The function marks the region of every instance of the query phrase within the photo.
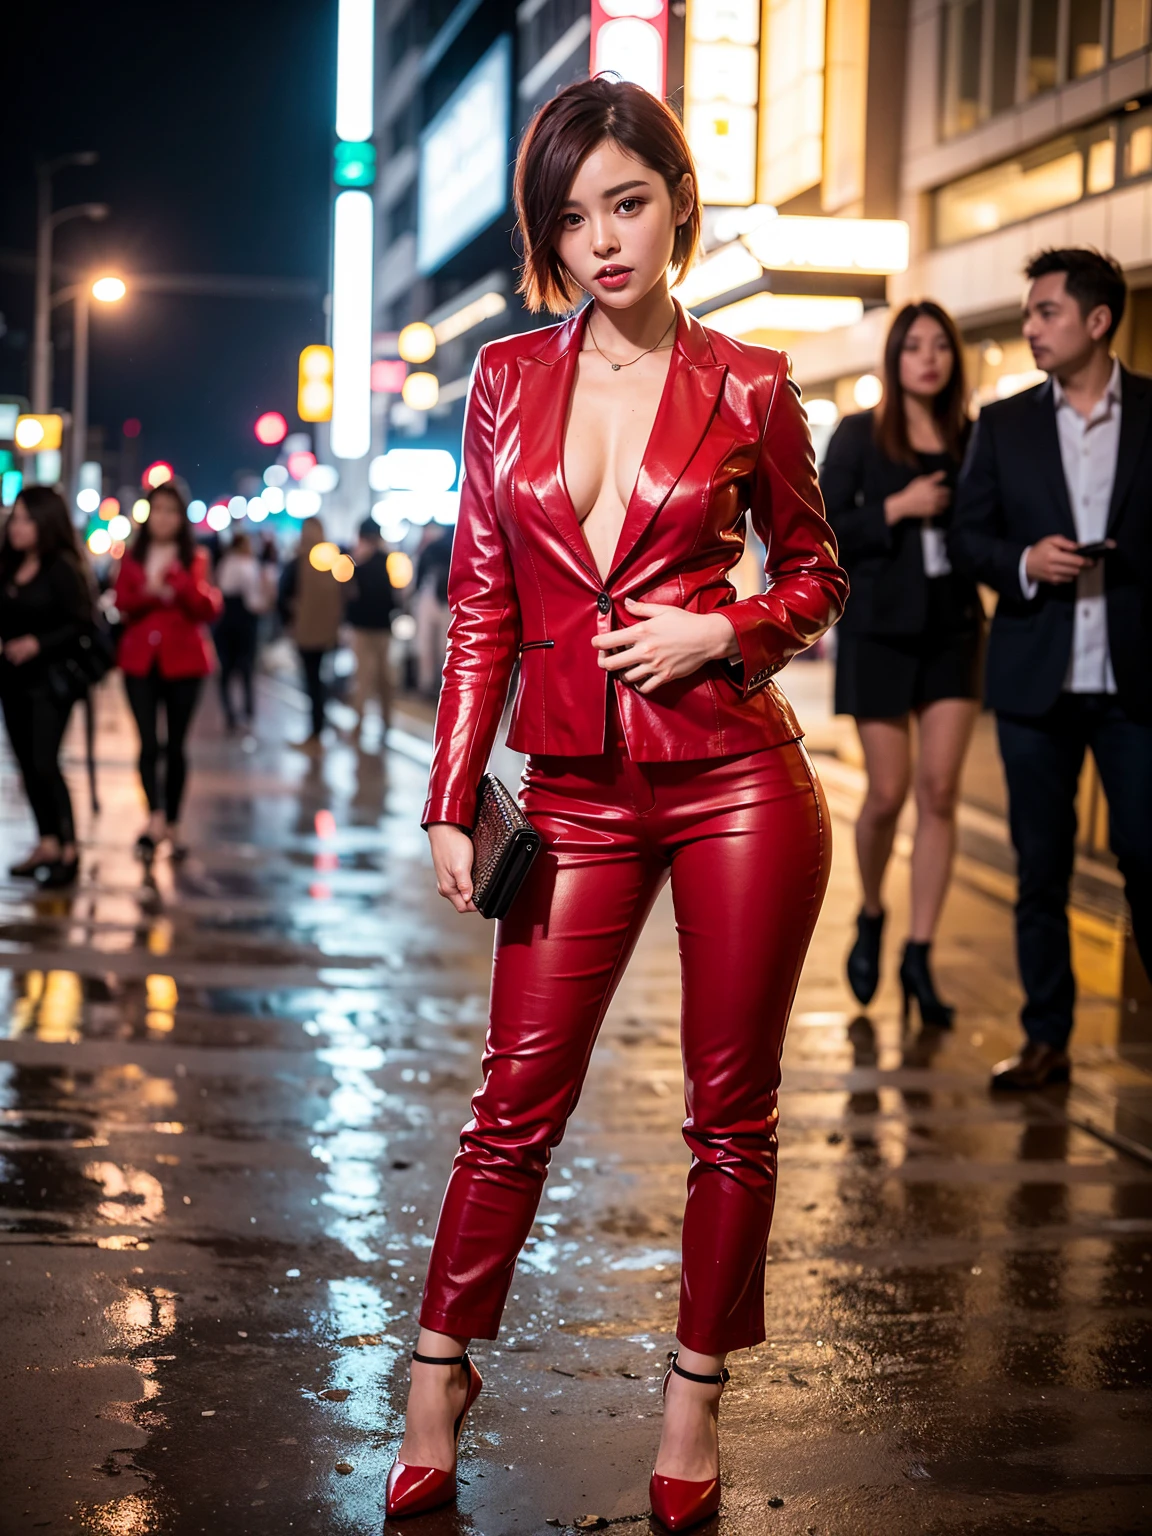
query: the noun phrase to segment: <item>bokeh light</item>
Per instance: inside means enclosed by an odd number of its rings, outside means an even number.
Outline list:
[[[289,477],[288,471],[285,465],[277,463],[269,466],[264,472],[263,479],[266,486],[273,487],[281,487],[285,485]]]
[[[421,411],[430,410],[436,405],[439,397],[439,384],[436,375],[426,372],[417,372],[409,375],[404,384],[402,391],[403,402],[411,409]]]
[[[98,490],[89,487],[79,491],[76,498],[77,509],[89,516],[99,508],[101,498]]]
[[[423,322],[414,322],[407,325],[400,331],[397,341],[397,349],[401,358],[408,363],[418,364],[426,362],[433,356],[436,350],[436,338],[432,327]]]
[[[122,514],[116,516],[110,520],[107,531],[113,541],[124,541],[130,536],[132,529],[132,522]]]
[[[287,466],[290,476],[297,481],[302,481],[306,475],[316,467],[317,461],[315,455],[307,450],[298,450],[287,455]]]
[[[173,479],[174,475],[174,468],[165,461],[155,461],[146,468],[142,477],[142,485],[148,489],[153,489]]]
[[[106,528],[97,528],[92,531],[87,540],[88,547],[93,554],[98,556],[108,553],[112,544],[111,536]]]
[[[189,521],[194,524],[200,524],[205,520],[207,512],[207,505],[202,499],[195,499],[189,502],[187,510]]]
[[[222,531],[230,525],[231,517],[227,505],[217,503],[208,508],[206,518],[209,528],[216,532]]]
[[[332,568],[332,573],[337,582],[344,583],[350,581],[355,573],[355,563],[348,554],[342,552]]]
[[[393,551],[387,556],[386,569],[392,587],[396,589],[404,589],[410,584],[413,576],[413,564],[409,555],[402,551]]]
[[[150,513],[150,503],[144,498],[139,498],[132,504],[132,518],[137,523],[143,523],[147,521]]]
[[[313,546],[308,555],[310,566],[319,571],[331,571],[340,556],[340,551],[334,543],[323,541]]]
[[[103,520],[109,521],[120,513],[120,502],[115,496],[107,496],[100,501],[98,509],[99,515]]]
[[[281,413],[274,411],[262,413],[255,422],[254,431],[259,443],[270,446],[282,442],[287,433],[287,421]]]
[[[239,520],[245,517],[247,510],[247,500],[244,496],[237,494],[230,498],[227,504],[227,509],[232,520]]]

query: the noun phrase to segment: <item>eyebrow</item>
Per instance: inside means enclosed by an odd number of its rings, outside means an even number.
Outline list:
[[[612,198],[630,189],[640,187],[646,187],[650,185],[646,180],[638,179],[628,181],[607,189],[601,194],[605,198]],[[575,200],[569,200],[562,205],[562,209],[578,205]]]

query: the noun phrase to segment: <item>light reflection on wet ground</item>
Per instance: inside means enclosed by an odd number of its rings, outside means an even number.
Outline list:
[[[0,884],[0,1233],[3,1251],[5,1447],[0,1483],[0,1533],[46,1528],[138,1536],[153,1532],[378,1531],[427,1247],[482,1044],[491,929],[454,920],[433,895],[416,820],[425,776],[417,760],[337,748],[322,767],[269,742],[251,757],[211,734],[199,739],[191,823],[198,856],[145,877],[128,852],[138,813],[127,766],[102,776],[106,805],[79,892],[49,900]],[[980,934],[986,961],[955,1036],[904,1032],[888,992],[869,1020],[848,1012],[839,970],[854,890],[842,830],[831,894],[801,989],[787,1047],[779,1197],[768,1273],[769,1341],[737,1358],[723,1416],[727,1501],[717,1532],[1133,1531],[1148,1527],[1152,1353],[1152,1171],[1068,1123],[1059,1095],[1022,1104],[990,1101],[975,1037],[1002,1028],[1012,1009],[1003,911],[969,894],[952,898],[951,927]],[[617,1520],[643,1516],[663,1360],[674,1326],[683,1181],[676,955],[663,905],[621,990],[519,1268],[502,1340],[476,1347],[486,1387],[462,1446],[460,1509],[423,1520],[421,1530],[509,1536],[595,1513]],[[104,700],[112,756],[128,764],[121,716]],[[20,813],[5,769],[5,863]]]

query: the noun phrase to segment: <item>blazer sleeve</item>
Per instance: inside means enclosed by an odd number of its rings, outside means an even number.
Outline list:
[[[212,623],[219,617],[224,605],[219,590],[208,580],[206,560],[202,552],[197,552],[191,567],[187,569],[175,561],[165,575],[165,581],[173,594],[175,603],[189,620],[195,623]]]
[[[835,533],[840,555],[851,564],[869,557],[890,555],[893,548],[892,531],[886,520],[883,500],[859,501],[868,455],[877,451],[872,441],[870,415],[844,417],[831,438],[820,474],[820,484],[825,503],[827,518]]]
[[[835,537],[825,517],[807,419],[802,408],[799,389],[788,375],[788,357],[781,355],[763,430],[750,508],[754,528],[766,547],[767,591],[718,609],[735,628],[740,649],[743,697],[757,691],[796,654],[814,643],[842,614],[848,591],[847,576],[838,563]]]
[[[987,409],[978,418],[958,482],[953,514],[947,536],[949,557],[956,571],[995,589],[1003,596],[1018,600],[1024,597],[1020,584],[1020,562],[1027,543],[1008,537],[994,444],[994,414]]]
[[[475,365],[466,409],[462,449],[463,469],[457,525],[448,582],[448,598],[451,614],[442,687],[437,714],[429,790],[421,825],[447,821],[470,829],[475,819],[477,792],[498,728],[521,635],[520,613],[510,557],[496,513],[494,489],[494,441],[495,411],[482,348]]]

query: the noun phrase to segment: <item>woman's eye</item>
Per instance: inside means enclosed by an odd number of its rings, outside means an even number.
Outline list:
[[[562,226],[569,229],[574,228],[580,221],[580,216],[573,213],[570,213],[563,216],[562,221]]]
[[[618,211],[626,213],[633,212],[641,206],[641,200],[637,198],[624,198],[618,206]]]

